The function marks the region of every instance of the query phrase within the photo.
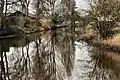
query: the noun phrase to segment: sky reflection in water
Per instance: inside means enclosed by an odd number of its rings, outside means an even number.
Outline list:
[[[118,70],[120,65],[118,60],[112,60],[112,57],[106,55],[106,52],[99,48],[95,48],[87,45],[87,43],[81,41],[79,42],[76,41],[74,35],[79,35],[71,33],[71,29],[63,29],[63,30],[56,31],[58,30],[50,31],[46,32],[35,35],[31,35],[23,38],[17,39],[4,40],[0,41],[1,56],[0,61],[1,59],[1,67],[0,69],[2,73],[1,73],[3,77],[9,80],[119,80],[120,75]]]

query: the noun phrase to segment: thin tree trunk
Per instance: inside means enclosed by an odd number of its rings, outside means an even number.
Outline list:
[[[1,24],[0,28],[2,29],[3,25],[3,18],[4,14],[3,16],[4,4],[4,0],[1,0],[1,4],[0,13],[0,20],[1,18],[0,22],[1,20],[0,24]]]
[[[6,52],[4,53],[5,55],[6,66],[7,72],[8,80],[10,80],[9,75],[9,70],[7,57]]]
[[[6,29],[7,27],[6,19],[7,15],[6,17],[7,11],[7,0],[6,1],[5,12],[5,14],[4,21],[5,19],[3,28]]]

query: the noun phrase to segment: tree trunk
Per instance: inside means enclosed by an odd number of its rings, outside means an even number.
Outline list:
[[[4,4],[4,0],[1,0],[1,4],[0,11],[0,22],[1,20],[0,25],[0,30],[2,28],[3,22],[3,18],[4,14],[3,16]]]

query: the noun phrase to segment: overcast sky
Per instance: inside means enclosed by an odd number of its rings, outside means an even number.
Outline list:
[[[86,1],[84,0],[75,0],[76,2],[76,7],[78,7],[80,9],[87,9],[88,7],[88,5]]]
[[[76,7],[78,7],[80,9],[87,9],[88,7],[88,5],[86,1],[84,0],[75,0],[76,2]],[[55,5],[56,5],[60,4],[61,0],[57,0]]]

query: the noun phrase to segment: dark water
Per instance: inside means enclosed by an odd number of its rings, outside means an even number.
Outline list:
[[[120,80],[120,55],[117,53],[106,52],[101,49],[102,48],[97,48],[90,46],[86,43],[82,41],[76,41],[79,36],[81,35],[75,32],[71,31],[71,29],[61,29],[57,30],[44,32],[38,34],[28,35],[24,37],[9,39],[0,40],[0,53],[1,51],[0,58],[0,63],[1,65],[0,70],[0,74],[4,79],[2,80]]]

